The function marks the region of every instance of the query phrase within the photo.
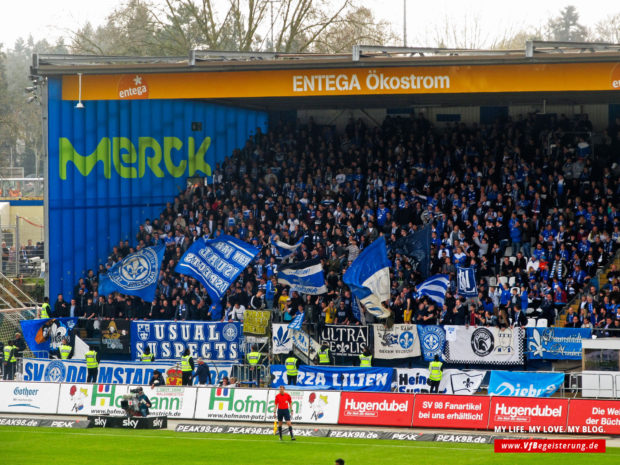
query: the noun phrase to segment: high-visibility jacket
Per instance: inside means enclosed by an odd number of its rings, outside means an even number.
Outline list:
[[[85,353],[85,358],[88,370],[89,369],[98,368],[97,355],[97,354],[93,349]]]
[[[154,354],[150,353],[151,354],[142,354],[140,358],[142,362],[147,363],[153,362],[154,360]]]
[[[189,360],[192,357],[189,355],[185,356],[182,356],[181,367],[181,371],[184,372],[191,372],[192,370]]]
[[[60,351],[61,359],[68,359],[70,354],[72,350],[72,347],[69,345],[61,345],[60,347]]]
[[[262,354],[259,352],[254,351],[247,354],[247,359],[249,364],[253,366],[257,365],[259,362],[261,355]]]
[[[287,376],[297,376],[298,372],[297,365],[297,359],[294,357],[290,357],[285,360],[285,364]]]
[[[51,308],[49,304],[48,303],[44,303],[42,306],[41,311],[41,318],[50,318],[49,313],[50,315],[51,309]]]
[[[324,349],[326,350],[320,350],[318,354],[319,356],[319,364],[330,364],[329,348]]]
[[[5,345],[4,350],[4,358],[5,362],[10,363],[15,363],[17,360],[15,354],[14,349],[17,349],[17,346],[7,345]]]
[[[429,365],[429,379],[432,381],[440,381],[442,378],[442,372],[441,368],[442,366],[442,362],[438,361],[432,361]]]
[[[360,356],[359,354],[360,363],[360,367],[372,367],[372,356],[370,355],[367,356],[362,354]]]

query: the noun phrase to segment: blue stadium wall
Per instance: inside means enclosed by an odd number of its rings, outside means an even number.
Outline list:
[[[236,148],[243,147],[249,135],[254,134],[257,127],[267,131],[267,113],[189,100],[138,100],[86,101],[82,109],[75,108],[76,101],[62,101],[62,83],[60,78],[50,78],[48,92],[48,202],[49,292],[52,303],[59,292],[69,298],[78,279],[107,260],[113,246],[121,240],[129,240],[133,246],[138,227],[145,219],[158,217],[167,203],[186,187],[187,178],[191,176],[209,176],[216,163],[222,162]]]

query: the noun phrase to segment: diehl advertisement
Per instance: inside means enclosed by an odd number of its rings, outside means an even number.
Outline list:
[[[46,243],[51,244],[49,262],[50,295],[64,294],[68,299],[79,278],[106,261],[114,245],[127,239],[133,246],[138,226],[148,218],[157,218],[168,202],[172,202],[177,192],[185,190],[188,178],[211,176],[217,166],[259,128],[265,132],[267,125],[267,113],[190,100],[143,99],[135,89],[148,89],[146,76],[138,74],[127,77],[115,100],[86,100],[81,108],[76,108],[76,101],[62,99],[63,83],[60,78],[50,78],[48,89],[48,148],[49,158],[47,203],[50,227]]]

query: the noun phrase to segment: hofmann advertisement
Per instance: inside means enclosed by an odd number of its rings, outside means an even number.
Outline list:
[[[268,390],[248,389],[241,389],[218,387],[214,388],[198,389],[198,394],[195,415],[195,419],[224,420],[247,421],[265,421],[267,412],[268,394]]]

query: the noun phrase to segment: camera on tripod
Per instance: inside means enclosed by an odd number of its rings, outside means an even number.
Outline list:
[[[139,396],[142,394],[143,390],[142,388],[134,388],[129,390],[130,393],[122,396],[121,404],[121,408],[126,412],[127,416],[142,416],[142,413],[140,411],[140,402]]]

